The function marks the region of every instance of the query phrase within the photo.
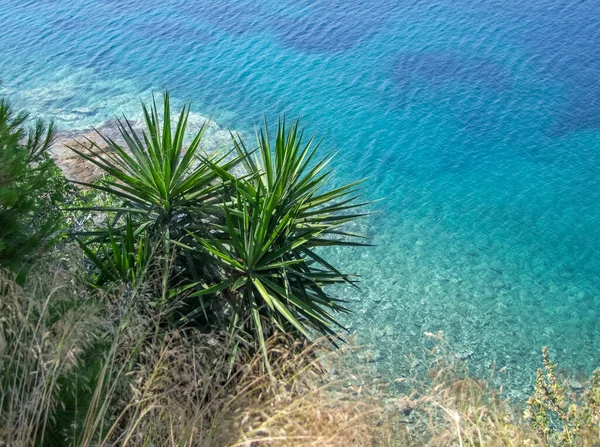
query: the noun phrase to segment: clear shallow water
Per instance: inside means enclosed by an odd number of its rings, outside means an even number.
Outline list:
[[[138,114],[139,98],[167,88],[180,100],[193,100],[194,109],[236,129],[250,129],[265,113],[271,120],[282,112],[301,117],[309,129],[325,136],[326,145],[341,149],[336,168],[344,181],[368,175],[366,191],[369,198],[386,198],[375,206],[379,213],[360,224],[377,247],[331,254],[337,262],[363,276],[363,292],[348,291],[355,314],[347,321],[381,352],[380,367],[395,374],[406,374],[408,353],[422,354],[423,332],[442,330],[478,373],[485,374],[492,364],[509,367],[498,379],[519,395],[533,380],[541,346],[550,345],[557,361],[575,374],[589,373],[600,361],[600,3],[594,0],[567,2],[560,0],[463,0],[451,2],[436,0],[321,0],[209,1],[142,0],[0,1],[0,92],[37,115],[54,117],[61,128],[72,129],[100,123],[117,113]]]

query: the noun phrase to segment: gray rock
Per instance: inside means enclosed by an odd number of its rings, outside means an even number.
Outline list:
[[[577,380],[575,379],[569,379],[568,381],[568,385],[572,390],[577,391],[581,391],[585,388],[583,384]]]
[[[457,358],[458,358],[462,361],[468,360],[469,359],[473,357],[474,353],[474,351],[463,351],[465,352],[461,352],[457,353]]]

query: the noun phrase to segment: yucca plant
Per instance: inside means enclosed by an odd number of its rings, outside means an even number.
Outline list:
[[[145,243],[162,249],[157,251],[163,255],[163,298],[166,298],[171,256],[171,240],[178,240],[186,235],[184,228],[192,222],[197,229],[203,218],[212,216],[219,212],[222,199],[223,177],[211,167],[211,163],[218,164],[226,171],[239,162],[236,158],[226,162],[227,153],[207,155],[202,154],[201,144],[207,123],[196,133],[186,148],[185,137],[189,114],[189,106],[184,106],[173,126],[169,94],[165,93],[161,120],[158,107],[154,98],[150,110],[142,103],[145,129],[138,133],[128,119],[118,120],[118,129],[125,145],[119,144],[112,139],[101,134],[105,148],[90,139],[71,149],[85,159],[101,168],[108,176],[98,183],[76,183],[108,193],[121,201],[120,206],[98,207],[88,207],[84,209],[112,213],[115,217],[115,232],[124,225],[123,216],[132,216],[131,226],[137,230],[123,232],[124,237],[137,240],[124,240],[122,245],[140,249],[140,236],[144,237]],[[115,245],[110,228],[86,234],[95,237],[82,243],[85,247],[95,243]],[[97,262],[101,257],[91,257],[101,272],[122,270],[119,259],[112,256],[104,256],[102,262]],[[117,263],[110,268],[105,264],[112,259]],[[114,256],[117,252],[109,248]]]
[[[322,257],[321,247],[365,245],[361,236],[345,231],[345,225],[365,214],[355,210],[366,205],[360,201],[359,181],[331,189],[326,188],[332,177],[331,154],[319,160],[313,137],[305,141],[297,120],[287,127],[284,119],[280,120],[273,145],[266,124],[257,135],[258,149],[253,152],[247,150],[242,140],[234,135],[232,143],[238,155],[226,162],[226,154],[205,156],[199,152],[204,128],[197,133],[186,151],[183,145],[189,110],[185,106],[171,133],[169,96],[165,94],[162,125],[156,103],[149,109],[143,106],[146,129],[140,136],[126,119],[118,123],[126,148],[105,137],[106,149],[90,141],[89,151],[74,149],[78,154],[100,167],[110,176],[98,184],[84,184],[121,199],[120,206],[94,208],[114,214],[116,222],[81,245],[100,271],[99,280],[137,281],[147,265],[156,265],[148,256],[150,246],[163,255],[162,284],[162,300],[184,291],[188,294],[179,311],[185,316],[181,321],[190,322],[200,315],[209,323],[228,321],[232,332],[253,333],[263,350],[265,337],[277,329],[310,338],[317,332],[331,336],[340,328],[332,314],[345,311],[342,301],[330,295],[328,287],[340,283],[355,284],[355,278],[338,270]],[[179,264],[172,269],[170,247],[177,247],[182,253]],[[245,175],[236,177],[230,170],[239,162],[244,166]],[[171,270],[176,270],[178,281],[172,281]],[[92,251],[93,244],[99,244],[99,250]]]
[[[297,120],[287,128],[283,118],[279,123],[273,147],[270,141],[267,124],[258,132],[258,151],[250,153],[239,138],[235,138],[235,144],[249,176],[236,182],[237,192],[230,202],[224,203],[225,223],[212,225],[214,232],[208,237],[195,235],[197,250],[206,250],[222,268],[224,280],[192,295],[199,297],[216,293],[228,300],[233,310],[231,322],[231,329],[247,331],[249,326],[264,351],[266,337],[275,329],[296,334],[310,339],[317,332],[331,337],[339,327],[332,313],[346,310],[341,301],[330,294],[328,286],[344,283],[354,284],[356,278],[341,272],[323,258],[318,249],[328,246],[349,246],[366,245],[360,236],[344,231],[343,226],[365,214],[353,211],[366,205],[359,201],[360,193],[357,189],[360,181],[329,190],[325,188],[333,175],[329,166],[332,156],[317,160],[317,145],[312,137],[305,143]],[[227,171],[221,171],[224,178],[231,178]]]
[[[148,241],[148,237],[145,225],[134,229],[134,221],[129,213],[126,218],[124,226],[116,230],[111,226],[107,227],[108,237],[106,243],[100,243],[95,251],[87,244],[80,240],[79,243],[84,253],[94,264],[98,270],[98,275],[95,282],[101,286],[109,282],[117,282],[128,283],[135,286],[141,281],[145,279],[146,274],[151,265],[155,249]]]
[[[187,207],[202,204],[206,207],[212,204],[220,202],[220,176],[212,170],[209,164],[198,162],[201,150],[201,142],[209,123],[205,122],[186,148],[184,143],[189,114],[189,106],[185,104],[174,127],[171,123],[171,112],[169,96],[167,92],[164,97],[162,123],[159,114],[158,107],[154,98],[150,110],[142,103],[145,129],[138,133],[127,118],[117,120],[117,127],[126,145],[122,146],[110,138],[99,133],[106,146],[102,147],[92,140],[80,144],[80,148],[70,147],[74,152],[102,169],[110,178],[102,180],[98,184],[81,182],[75,182],[82,185],[107,192],[121,198],[124,204],[123,208],[111,208],[102,210],[119,212],[123,210],[145,216],[144,219],[151,221],[159,228],[167,228],[174,218],[185,212]],[[213,162],[220,163],[225,159],[227,154],[222,154],[211,156]],[[236,160],[224,164],[224,169],[233,166]]]

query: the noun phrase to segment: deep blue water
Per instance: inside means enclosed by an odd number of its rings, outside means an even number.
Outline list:
[[[0,0],[0,92],[39,116],[54,117],[65,130],[100,123],[118,113],[137,114],[140,97],[168,88],[179,100],[193,100],[194,110],[233,128],[251,130],[264,114],[272,120],[281,113],[301,117],[309,129],[325,137],[325,147],[340,149],[336,170],[343,181],[367,176],[367,197],[386,199],[373,207],[380,212],[359,225],[377,244],[376,248],[332,253],[333,260],[363,276],[363,292],[343,291],[354,299],[350,324],[381,351],[380,367],[398,375],[406,372],[408,352],[422,353],[424,331],[444,330],[457,350],[471,354],[469,362],[477,372],[508,366],[499,380],[519,391],[532,381],[541,346],[548,344],[555,358],[568,370],[582,375],[600,364],[600,4],[597,0],[405,0],[267,0],[263,1],[139,0]]]

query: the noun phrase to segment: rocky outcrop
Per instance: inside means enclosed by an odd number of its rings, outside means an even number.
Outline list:
[[[103,173],[101,169],[92,163],[82,158],[68,147],[72,147],[80,150],[91,147],[91,141],[104,148],[106,145],[98,133],[92,129],[87,129],[80,131],[63,131],[58,133],[53,144],[50,149],[51,153],[56,165],[60,168],[68,179],[81,182],[93,182],[102,177]],[[101,132],[106,132],[110,130],[116,130],[115,126],[108,123],[97,129]]]
[[[82,158],[68,147],[72,147],[81,151],[96,145],[101,148],[105,149],[107,145],[102,135],[125,147],[125,143],[119,131],[116,120],[109,120],[96,129],[89,128],[81,130],[63,131],[58,133],[50,150],[56,164],[69,180],[90,183],[102,178],[103,171],[94,164]],[[202,149],[207,153],[219,150],[227,151],[231,149],[231,138],[228,130],[211,121],[208,125],[202,144]],[[190,113],[186,135],[191,139],[208,119],[200,115]],[[132,126],[141,136],[142,130],[141,121],[131,121]]]

